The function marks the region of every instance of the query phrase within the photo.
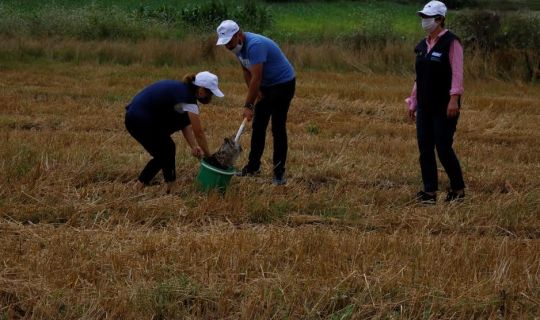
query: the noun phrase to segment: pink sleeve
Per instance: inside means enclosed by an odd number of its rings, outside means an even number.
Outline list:
[[[463,48],[459,40],[454,40],[450,46],[449,57],[452,70],[452,82],[451,86],[450,95],[462,95],[464,91],[463,80]]]
[[[405,101],[407,103],[408,107],[409,110],[412,111],[416,110],[417,104],[417,86],[415,81],[410,97],[406,98]]]

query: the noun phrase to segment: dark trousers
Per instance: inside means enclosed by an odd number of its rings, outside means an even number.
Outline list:
[[[273,157],[274,175],[278,177],[282,176],[285,170],[285,164],[287,156],[288,144],[286,125],[288,111],[290,104],[295,92],[295,79],[274,86],[266,87],[261,87],[263,98],[256,103],[252,128],[251,147],[249,157],[248,168],[252,171],[256,171],[260,169],[261,159],[265,146],[266,130],[271,117],[272,123],[273,147]]]
[[[148,185],[158,172],[162,170],[165,182],[171,182],[176,180],[175,163],[175,144],[171,137],[169,132],[164,131],[155,126],[150,122],[126,115],[125,122],[126,128],[133,138],[137,140],[153,158],[149,161],[139,175],[139,181]]]
[[[437,165],[435,155],[436,148],[438,156],[449,178],[452,190],[460,190],[464,188],[464,184],[461,167],[458,159],[452,147],[453,139],[459,116],[454,118],[448,118],[446,114],[446,110],[434,111],[428,111],[418,108],[416,116],[417,137],[420,156],[420,163],[423,182],[425,192],[434,192],[438,190],[438,182]]]

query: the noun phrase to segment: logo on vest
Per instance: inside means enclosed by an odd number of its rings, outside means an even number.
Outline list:
[[[433,61],[440,62],[441,60],[442,53],[438,52],[432,52],[431,57],[431,59],[429,60]]]

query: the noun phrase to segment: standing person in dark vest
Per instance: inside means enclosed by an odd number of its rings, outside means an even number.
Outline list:
[[[417,137],[420,156],[420,164],[424,189],[417,194],[417,200],[425,204],[435,204],[438,187],[438,176],[435,149],[442,164],[450,180],[450,188],[446,196],[446,202],[462,201],[465,195],[464,190],[465,186],[459,161],[452,147],[454,135],[460,112],[460,99],[463,92],[463,48],[458,37],[448,30],[444,28],[447,9],[443,2],[437,1],[430,1],[418,14],[422,19],[422,26],[428,35],[415,47],[416,59],[416,81],[410,97],[406,99],[408,106],[408,114],[411,120],[416,121]]]
[[[198,158],[205,156],[210,156],[208,145],[199,116],[199,108],[197,101],[203,104],[210,104],[212,96],[223,97],[223,93],[219,90],[217,76],[209,72],[205,71],[194,75],[187,75],[182,82],[173,80],[162,80],[150,85],[138,93],[126,108],[125,125],[128,131],[145,149],[153,158],[148,162],[140,174],[137,183],[137,190],[149,184],[156,174],[161,170],[167,185],[166,191],[170,193],[176,179],[175,160],[175,144],[171,137],[174,132],[181,130],[186,141],[191,148],[192,155]]]
[[[243,116],[249,120],[253,119],[251,145],[248,164],[242,168],[240,175],[244,176],[257,175],[260,171],[261,159],[265,145],[266,130],[271,117],[272,123],[273,145],[273,185],[280,185],[287,184],[284,176],[288,147],[286,124],[289,107],[295,91],[295,72],[292,66],[276,43],[270,39],[258,34],[241,31],[238,25],[233,20],[225,20],[217,28],[218,38],[217,45],[223,45],[235,54],[241,64],[244,77],[248,90],[245,100]]]

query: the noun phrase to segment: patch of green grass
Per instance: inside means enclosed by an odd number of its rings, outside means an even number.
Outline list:
[[[271,8],[275,21],[274,27],[271,31],[279,35],[293,39],[298,38],[313,38],[354,35],[363,25],[376,24],[379,20],[390,21],[397,32],[406,35],[417,34],[417,20],[415,14],[418,9],[417,6],[399,4],[386,1],[368,2],[345,1],[336,3],[320,2],[314,2],[309,4],[301,3],[273,4]]]
[[[310,122],[306,127],[307,132],[312,135],[316,135],[319,134],[320,130],[319,126],[316,124],[312,122]]]
[[[248,209],[250,213],[249,218],[251,223],[255,223],[266,224],[282,220],[282,219],[295,210],[296,205],[292,202],[286,199],[282,199],[270,202],[265,202],[258,200],[254,200],[248,204]]]
[[[166,319],[182,317],[187,314],[197,299],[201,299],[201,290],[199,285],[187,276],[183,274],[177,277],[166,279],[156,283],[152,286],[139,290],[134,302],[136,306],[140,309],[142,313],[149,312],[157,319]]]
[[[6,173],[8,177],[13,178],[19,178],[24,176],[30,172],[34,168],[38,165],[38,155],[34,147],[24,144],[20,144],[16,150],[10,150],[12,151],[9,164],[10,164]]]
[[[344,308],[331,314],[330,317],[331,320],[346,320],[351,319],[354,314],[355,310],[355,306],[351,304],[349,304]]]

